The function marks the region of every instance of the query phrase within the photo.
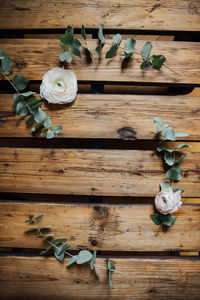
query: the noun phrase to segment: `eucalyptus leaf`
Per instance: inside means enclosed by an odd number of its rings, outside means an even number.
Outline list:
[[[2,50],[0,50],[0,60],[6,57],[6,53]]]
[[[174,149],[170,149],[163,146],[159,146],[161,147],[157,147],[156,149],[158,152],[167,151],[170,153],[174,152]]]
[[[158,225],[162,224],[163,216],[163,215],[157,212],[157,213],[154,214],[150,216],[152,220],[154,223],[154,224]]]
[[[26,223],[30,223],[31,224],[35,223],[34,220],[35,219],[29,219],[24,222]]]
[[[63,127],[64,126],[59,125],[57,125],[53,127],[53,131],[55,134],[59,134],[61,131]]]
[[[26,116],[28,114],[29,110],[26,104],[24,103],[26,102],[19,102],[16,106],[16,115],[22,116]]]
[[[40,127],[44,125],[41,123],[39,123],[37,124],[32,128],[32,132],[36,132],[36,130],[40,128]]]
[[[12,109],[13,112],[16,112],[16,107],[19,102],[23,102],[24,98],[23,96],[18,94],[14,94],[14,103]]]
[[[109,259],[111,258],[106,257],[108,265],[107,264],[108,270],[113,271],[115,270],[115,263],[111,260]]]
[[[71,47],[71,50],[73,54],[79,57],[81,57],[81,51],[82,47],[80,41],[78,39],[74,39]]]
[[[51,118],[46,118],[43,123],[45,128],[51,128],[52,124],[51,120],[49,119]]]
[[[101,50],[103,46],[103,45],[101,42],[95,49],[95,53],[98,58],[100,56]]]
[[[147,60],[149,58],[152,48],[153,47],[151,42],[149,41],[147,42],[146,42],[142,49],[141,53],[143,60]]]
[[[35,121],[34,116],[35,115],[31,115],[25,122],[27,127],[31,126]]]
[[[62,43],[60,43],[60,46],[64,52],[65,52],[69,51],[69,47],[65,45]]]
[[[140,66],[141,69],[144,69],[149,65],[148,60],[144,60]]]
[[[94,250],[92,257],[90,261],[90,266],[91,270],[94,270],[95,268],[94,264],[95,266],[96,256],[96,250]]]
[[[5,75],[10,75],[12,71],[12,60],[8,57],[3,57],[5,58],[1,59],[1,69],[4,74],[5,72]]]
[[[52,130],[48,129],[46,137],[48,139],[52,139],[54,136],[54,132]]]
[[[66,30],[65,33],[70,33],[74,34],[74,30],[72,26],[68,25]]]
[[[187,137],[189,135],[186,133],[176,132],[175,135],[177,137]]]
[[[172,226],[174,223],[176,219],[176,217],[170,214],[166,214],[168,215],[164,215],[163,219],[162,224],[168,226]]]
[[[165,151],[164,154],[164,160],[166,163],[167,164],[170,166],[171,166],[175,163],[175,159],[173,153],[171,153],[167,151]]]
[[[103,33],[103,29],[104,25],[102,24],[99,25],[98,36],[99,41],[100,39],[101,44],[105,44],[105,40],[106,41],[104,36]]]
[[[183,154],[182,154],[180,158],[175,161],[175,164],[178,164],[182,162],[184,158],[187,154],[185,153]]]
[[[168,127],[163,130],[162,131],[162,136],[164,137],[164,141],[165,140],[175,141],[176,140],[175,133],[174,129],[172,127]]]
[[[81,32],[81,34],[84,40],[86,40],[87,39],[85,31],[85,29],[84,25],[82,25]]]
[[[154,123],[157,127],[159,129],[162,124],[163,123],[162,118],[158,117],[154,117],[153,121]]]
[[[62,62],[66,60],[68,63],[71,63],[72,59],[72,56],[70,52],[68,51],[64,51],[66,52],[61,53],[59,57],[60,57],[60,61]]]
[[[30,110],[30,112],[34,111],[40,107],[41,107],[41,100],[36,98],[31,98],[27,100],[27,105],[29,106]]]
[[[35,121],[40,123],[44,121],[45,121],[45,120],[47,117],[45,112],[40,108],[39,108],[35,114],[34,117],[35,117]]]
[[[16,89],[20,91],[25,89],[29,83],[31,81],[29,80],[23,76],[19,74],[17,74],[13,77],[12,81],[13,85],[17,88]]]
[[[152,57],[151,55],[150,62],[151,63],[153,68],[157,70],[160,70],[162,66],[166,60],[165,56],[161,55],[153,55]]]
[[[60,248],[60,252],[57,254],[60,255],[64,254],[66,250],[70,248],[71,245],[69,244],[65,244],[61,246],[63,247]]]
[[[52,243],[51,245],[47,247],[48,248],[40,252],[40,255],[44,255],[48,253],[51,249],[53,247]]]
[[[171,187],[170,186],[167,182],[161,182],[160,185],[161,191],[165,190]]]
[[[77,264],[83,264],[91,260],[92,257],[92,253],[90,251],[86,250],[81,250],[78,255],[78,259],[76,261]]]
[[[63,244],[60,244],[59,246],[58,244],[54,250],[54,255],[56,258],[57,259],[61,262],[63,261],[65,254],[64,252],[60,254],[61,251],[63,247]]]
[[[44,128],[41,133],[40,136],[43,136],[48,130],[48,128]]]
[[[35,220],[37,222],[41,220],[44,215],[40,215],[36,217]]]
[[[173,149],[178,149],[187,148],[191,147],[191,145],[185,144],[179,144]]]
[[[135,50],[136,41],[132,38],[128,38],[125,42],[124,46],[124,50],[126,54],[130,54],[132,55]]]
[[[182,175],[182,171],[179,165],[177,164],[175,165],[170,169],[167,171],[166,175],[166,179],[175,181],[179,181],[181,179]]]
[[[30,91],[27,92],[23,93],[21,93],[22,96],[26,98],[37,93]]]
[[[60,41],[64,44],[68,46],[72,46],[74,40],[73,35],[73,33],[69,32],[68,33],[64,33],[66,34],[64,35],[60,38]]]
[[[32,231],[36,231],[37,229],[37,227],[32,227],[34,228],[29,228],[25,231],[27,232]]]
[[[69,259],[67,263],[67,267],[76,262],[79,257],[79,255],[75,255],[73,256]]]
[[[119,45],[121,43],[122,39],[121,35],[118,33],[112,37],[113,43]]]
[[[118,46],[117,44],[113,44],[109,50],[107,52],[105,57],[108,58],[113,58],[117,50]]]

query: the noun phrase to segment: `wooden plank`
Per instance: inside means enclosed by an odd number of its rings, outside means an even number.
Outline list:
[[[153,0],[134,1],[128,0],[124,0],[113,3],[113,0],[105,0],[93,1],[87,0],[83,2],[75,0],[64,2],[60,0],[55,1],[51,0],[47,2],[38,0],[32,1],[25,1],[15,0],[15,2],[7,0],[1,8],[0,17],[0,28],[5,29],[31,29],[44,28],[48,29],[55,28],[65,28],[69,24],[77,28],[81,28],[82,24],[89,28],[97,28],[99,23],[105,23],[105,28],[155,30],[173,30],[196,31],[200,31],[200,5],[198,0],[185,1],[181,0],[175,3],[173,0],[160,0],[159,3]],[[8,19],[13,21],[8,22]]]
[[[199,108],[200,98],[196,97],[170,96],[123,95],[82,94],[78,94],[75,102],[69,106],[65,106],[57,105],[53,111],[50,105],[43,104],[44,109],[55,125],[62,124],[63,128],[62,133],[57,137],[72,138],[110,138],[131,140],[138,139],[155,139],[156,128],[153,124],[153,119],[156,115],[161,117],[170,124],[176,124],[176,130],[179,132],[186,128],[189,135],[188,140],[198,140],[200,127],[200,112]],[[1,124],[0,131],[0,137],[31,137],[32,135],[30,128],[26,128],[23,117],[17,117],[11,112],[13,103],[13,95],[6,95],[0,94],[0,120]]]
[[[158,191],[159,183],[164,180],[164,172],[161,159],[156,155],[154,151],[122,150],[84,150],[66,149],[6,148],[2,147],[0,150],[0,177],[1,175],[0,188],[1,192],[32,193],[57,194],[95,195],[116,196],[154,196]],[[200,159],[200,153],[191,152],[187,157],[182,164],[183,176],[181,183],[173,184],[185,190],[184,197],[200,197],[200,190],[196,188],[200,181],[199,171]]]
[[[72,250],[80,248],[78,246],[107,251],[174,251],[200,251],[200,206],[196,205],[183,205],[175,215],[178,216],[174,226],[158,233],[158,227],[150,220],[150,215],[154,212],[153,205],[120,205],[98,204],[94,205],[86,204],[68,204],[38,203],[14,202],[4,201],[0,203],[0,217],[1,221],[0,240],[0,247],[6,247],[33,248],[42,249],[47,247],[47,243],[32,232],[25,233],[25,230],[33,226],[25,224],[25,220],[33,216],[35,217],[41,214],[45,214],[43,218],[40,222],[41,226],[52,225],[52,231],[57,238],[62,237],[68,238]]]
[[[66,268],[66,264],[60,263],[54,258],[5,256],[0,258],[0,288],[3,293],[3,299],[12,299],[19,297],[25,299],[113,299],[117,300],[126,299],[142,300],[147,299],[171,299],[169,300],[185,299],[198,300],[200,296],[200,289],[199,285],[200,281],[200,259],[191,258],[167,258],[165,259],[153,258],[118,258],[114,259],[118,271],[127,273],[128,276],[115,272],[112,274],[114,290],[111,290],[108,283],[107,272],[98,268],[99,279],[97,279],[87,266],[83,265],[79,266],[76,265]],[[105,259],[100,258],[96,260],[96,265],[106,267]]]
[[[114,58],[109,60],[104,58],[106,51],[111,47],[108,44],[103,47],[101,59],[95,58],[93,63],[89,63],[84,53],[81,59],[75,56],[72,63],[68,67],[76,73],[78,80],[86,81],[115,82],[124,82],[135,83],[139,82],[151,84],[188,84],[196,86],[200,86],[200,44],[197,42],[192,43],[188,42],[154,41],[152,54],[161,54],[165,55],[167,59],[166,64],[182,75],[180,77],[168,69],[164,68],[160,71],[154,70],[140,70],[141,59],[140,55],[134,54],[131,58],[127,67],[121,65],[121,55],[124,51],[120,48],[118,53]],[[60,66],[59,55],[62,51],[57,40],[53,39],[12,39],[12,44],[10,39],[0,39],[0,48],[5,51],[13,59],[14,63],[13,73],[18,72],[32,80],[41,80],[45,72],[54,67]],[[97,40],[88,40],[88,45],[90,49],[94,49],[97,44]],[[137,53],[141,51],[144,41],[137,41]],[[107,43],[112,43],[109,39]],[[120,44],[123,48],[123,43]]]

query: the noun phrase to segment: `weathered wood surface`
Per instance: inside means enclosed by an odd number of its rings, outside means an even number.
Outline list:
[[[131,140],[140,139],[155,139],[156,128],[153,124],[153,117],[160,116],[171,125],[176,124],[176,131],[179,132],[186,128],[189,135],[188,140],[198,140],[200,127],[200,98],[196,97],[172,96],[121,95],[83,94],[78,94],[76,99],[72,105],[68,106],[57,106],[52,109],[52,105],[43,105],[44,109],[55,125],[62,124],[63,128],[62,133],[57,137],[74,138],[110,138]],[[0,131],[0,137],[31,137],[32,135],[30,128],[26,128],[23,117],[17,117],[11,112],[13,103],[13,95],[0,95],[0,120],[1,124]]]
[[[72,63],[67,67],[72,69],[76,73],[78,81],[107,82],[124,82],[135,83],[139,82],[153,84],[190,84],[196,86],[200,86],[200,43],[161,41],[153,41],[153,47],[152,54],[160,54],[165,55],[167,59],[166,64],[182,75],[180,77],[170,70],[164,67],[160,71],[154,70],[140,70],[141,59],[140,55],[134,54],[126,67],[121,65],[121,56],[123,49],[118,49],[117,55],[112,59],[105,59],[105,53],[110,48],[110,44],[103,47],[101,58],[95,58],[93,63],[88,62],[83,50],[82,60],[78,57],[74,57]],[[5,51],[13,59],[14,63],[13,73],[17,72],[33,80],[41,80],[45,72],[54,67],[60,66],[59,55],[62,51],[59,45],[59,40],[47,39],[12,39],[12,44],[10,39],[0,39],[0,48]],[[88,40],[88,45],[90,49],[94,49],[97,44],[97,40]],[[137,53],[141,51],[144,41],[137,41]],[[109,39],[108,43],[113,43]],[[123,48],[123,41],[121,45]]]
[[[0,188],[1,192],[60,194],[95,195],[116,196],[154,196],[158,191],[159,183],[164,180],[165,173],[162,164],[162,159],[157,156],[154,151],[122,150],[93,150],[89,149],[85,150],[66,149],[6,148],[2,147],[0,150],[0,175],[1,179],[0,184]],[[181,183],[175,184],[185,190],[184,197],[200,197],[200,191],[197,187],[200,182],[199,170],[200,160],[200,153],[191,152],[186,158],[182,164],[183,172],[183,177]]]
[[[198,300],[200,297],[200,291],[199,287],[200,279],[200,259],[191,258],[170,258],[162,259],[140,258],[114,259],[118,271],[127,273],[128,276],[115,272],[112,274],[114,290],[111,290],[108,283],[107,272],[98,268],[99,279],[98,280],[88,267],[84,265],[80,266],[73,265],[66,269],[66,263],[60,263],[54,258],[30,257],[18,256],[20,257],[6,256],[0,258],[0,281],[1,299],[13,299],[17,297],[21,299],[92,299],[119,299],[132,299],[137,300],[152,299],[161,300],[159,299],[181,300],[185,299]],[[107,267],[104,259],[100,258],[96,260],[96,265]]]
[[[111,250],[114,251],[200,251],[200,205],[183,205],[175,215],[178,217],[173,227],[166,229],[159,230],[157,235],[158,227],[150,220],[150,215],[154,212],[153,205],[118,205],[64,204],[42,203],[10,202],[0,202],[0,218],[1,222],[0,229],[0,247],[38,248],[43,249],[47,247],[47,243],[32,232],[24,232],[29,228],[34,226],[25,224],[25,220],[39,215],[44,214],[43,218],[38,224],[42,226],[51,225],[52,227],[51,232],[55,233],[55,238],[59,238],[63,237],[68,238],[72,250],[82,247],[107,251]]]
[[[42,1],[37,0],[33,1],[26,1],[14,0],[16,1],[6,0],[1,8],[0,17],[0,28],[6,29],[61,28],[66,28],[68,24],[81,28],[82,24],[89,28],[97,28],[99,23],[104,23],[106,28],[129,29],[162,30],[169,30],[200,31],[200,4],[198,0],[182,0],[174,2],[173,0],[162,0],[158,1],[152,0],[138,0],[133,2],[132,0],[125,0],[113,2],[112,0],[104,0],[94,1],[88,0],[83,2],[75,0],[69,1],[58,0]]]

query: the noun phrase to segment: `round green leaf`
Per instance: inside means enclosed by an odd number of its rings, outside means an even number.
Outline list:
[[[13,77],[12,82],[16,88],[17,89],[20,91],[25,89],[27,86],[29,82],[29,80],[23,76],[19,75],[21,74],[17,74]]]
[[[6,75],[10,75],[12,71],[12,60],[10,58],[6,57],[4,57],[1,61],[1,68],[4,74],[5,73]]]
[[[86,250],[81,250],[78,255],[77,264],[82,264],[87,262],[91,260],[92,256],[92,253],[90,251]]]
[[[146,42],[142,49],[141,53],[143,60],[145,60],[149,58],[152,48],[153,47],[151,42],[149,41],[147,42]]]
[[[52,139],[54,136],[54,132],[52,130],[48,130],[47,133],[46,138],[48,139]]]
[[[60,133],[63,127],[64,126],[56,125],[58,126],[54,126],[53,129],[54,133],[56,134]]]

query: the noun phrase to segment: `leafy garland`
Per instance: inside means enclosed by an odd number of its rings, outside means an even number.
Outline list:
[[[170,183],[165,181],[160,183],[161,191],[165,190],[171,187],[174,181],[179,182],[182,176],[182,170],[180,165],[187,153],[181,153],[180,149],[191,147],[190,145],[181,143],[173,148],[169,148],[165,146],[166,141],[170,141],[175,142],[176,138],[183,137],[187,137],[188,135],[187,133],[175,132],[174,128],[163,122],[162,118],[158,117],[154,117],[154,123],[157,127],[158,135],[161,139],[159,143],[159,147],[156,149],[158,153],[163,153],[163,157],[165,165],[168,170],[167,170],[165,179],[170,181]],[[154,213],[156,214],[151,215],[151,219],[156,225],[160,225],[171,226],[175,223],[176,217],[170,214],[165,215],[158,212]],[[172,188],[174,193],[179,190],[184,193],[184,190],[177,188]]]
[[[42,219],[43,215],[40,215],[35,218],[29,219],[24,222],[31,225],[34,224],[34,227],[27,228],[26,232],[35,232],[39,237],[44,239],[49,245],[46,249],[40,252],[40,255],[45,255],[49,253],[53,249],[54,257],[61,262],[63,261],[66,255],[71,258],[68,261],[66,266],[68,267],[74,263],[78,265],[85,264],[85,263],[89,264],[90,269],[94,272],[98,279],[98,274],[97,269],[103,269],[108,271],[108,277],[109,283],[111,288],[113,288],[112,277],[112,272],[117,272],[126,275],[128,275],[124,273],[116,270],[115,263],[110,258],[106,257],[105,258],[107,262],[107,268],[106,268],[95,263],[96,259],[96,250],[93,251],[93,255],[89,250],[80,250],[78,254],[74,255],[70,254],[67,250],[72,246],[66,242],[67,238],[52,239],[55,235],[52,233],[47,234],[42,232],[51,229],[51,225],[43,226],[38,226],[37,222],[38,222]]]
[[[164,64],[166,60],[166,57],[162,55],[150,55],[153,47],[152,43],[149,41],[145,43],[142,49],[141,53],[137,52],[135,48],[137,42],[132,38],[128,38],[124,44],[124,48],[120,47],[120,44],[122,40],[122,36],[118,33],[112,37],[112,45],[107,42],[107,44],[111,45],[110,49],[106,53],[105,58],[109,59],[114,57],[119,47],[123,49],[124,53],[122,56],[122,63],[129,60],[131,56],[135,53],[143,58],[140,67],[142,70],[151,66],[156,70],[160,70],[162,66],[163,66],[169,69],[173,72],[180,76],[176,71]],[[59,57],[61,62],[67,61],[68,63],[72,63],[72,54],[81,58],[81,53],[82,47],[81,43],[78,39],[74,38],[74,30],[72,26],[68,25],[64,35],[60,39],[60,46],[64,52],[61,53]],[[100,56],[102,48],[106,43],[106,40],[103,33],[103,29],[104,25],[100,23],[98,30],[98,38],[99,44],[94,50],[96,57]],[[88,47],[86,34],[84,25],[82,25],[81,34],[83,38],[85,44],[85,48],[89,55],[91,59],[94,59],[94,54]]]
[[[41,130],[41,136],[46,135],[46,138],[49,139],[53,138],[55,134],[60,133],[63,127],[59,125],[52,127],[52,123],[50,119],[46,114],[41,108],[42,102],[40,98],[36,98],[33,96],[37,93],[30,91],[21,93],[21,91],[24,91],[27,87],[30,81],[30,80],[19,74],[17,74],[10,80],[7,76],[12,73],[12,60],[8,57],[4,51],[0,50],[0,70],[3,75],[9,82],[15,90],[16,92],[14,95],[14,103],[12,109],[15,114],[19,116],[25,117],[29,115],[25,122],[26,126],[29,127],[35,123],[36,123],[32,128],[32,132],[34,133],[39,130]]]

